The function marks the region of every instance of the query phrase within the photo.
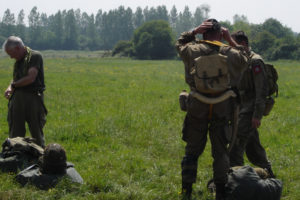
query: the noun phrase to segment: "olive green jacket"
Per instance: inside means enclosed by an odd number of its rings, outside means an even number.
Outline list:
[[[243,75],[240,83],[239,87],[241,98],[241,109],[240,113],[253,113],[253,118],[261,119],[265,108],[267,93],[268,95],[268,84],[266,75],[264,62],[262,58],[257,54],[252,51],[249,54],[250,60],[250,64],[248,68]]]

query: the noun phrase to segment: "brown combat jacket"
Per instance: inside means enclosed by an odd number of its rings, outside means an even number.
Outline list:
[[[183,32],[179,38],[176,43],[176,47],[178,52],[184,63],[185,67],[185,82],[189,85],[191,89],[195,88],[194,76],[190,73],[194,66],[194,59],[200,56],[213,54],[214,53],[219,52],[219,49],[222,45],[222,51],[219,53],[226,55],[228,59],[229,67],[229,71],[231,83],[230,82],[231,87],[237,87],[242,73],[248,66],[248,60],[246,56],[240,51],[236,49],[218,41],[197,40],[194,35],[190,32]]]
[[[266,75],[264,62],[262,58],[257,54],[252,51],[249,54],[250,60],[250,64],[248,68],[243,75],[240,83],[239,87],[241,98],[241,113],[253,113],[253,118],[261,119],[265,108],[267,93],[268,95],[268,84]]]

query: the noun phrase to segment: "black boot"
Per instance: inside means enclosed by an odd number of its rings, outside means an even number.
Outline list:
[[[225,200],[225,184],[222,184],[218,183],[214,185],[216,185],[216,200]]]
[[[188,183],[182,182],[182,190],[181,194],[182,196],[182,200],[189,200],[191,199],[192,189],[192,183]]]

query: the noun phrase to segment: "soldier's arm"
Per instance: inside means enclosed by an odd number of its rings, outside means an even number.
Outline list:
[[[268,91],[267,78],[265,74],[264,64],[263,61],[259,60],[255,60],[257,61],[253,61],[252,66],[253,79],[255,91],[255,107],[253,115],[253,118],[261,120],[260,119],[262,118],[265,107],[267,93]]]
[[[12,89],[13,88],[23,87],[28,85],[34,82],[37,76],[38,72],[38,68],[36,67],[30,67],[28,71],[28,74],[24,77],[18,80],[13,82],[11,85]]]
[[[182,33],[178,40],[177,39],[176,46],[177,50],[184,64],[185,70],[185,80],[187,84],[191,87],[194,87],[194,80],[193,75],[190,74],[191,68],[193,64],[191,59],[190,57],[192,53],[191,50],[190,46],[194,45],[195,37],[194,33],[190,32],[185,32],[183,33]]]
[[[177,41],[175,46],[176,46],[177,51],[182,59],[184,60],[187,59],[188,55],[188,46],[187,44],[193,41],[195,41],[195,35],[191,32],[183,32]]]
[[[17,88],[19,87],[23,87],[32,84],[35,80],[38,74],[39,69],[43,62],[43,60],[41,54],[37,53],[33,55],[32,56],[29,63],[29,68],[26,76],[12,83],[12,86]]]

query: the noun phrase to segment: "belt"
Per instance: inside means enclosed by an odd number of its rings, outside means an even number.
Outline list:
[[[205,95],[198,92],[192,91],[191,90],[190,95],[197,99],[198,100],[204,103],[209,104],[216,104],[224,101],[232,97],[234,98],[238,96],[237,95],[233,90],[228,90],[217,96],[211,96],[209,97]]]

